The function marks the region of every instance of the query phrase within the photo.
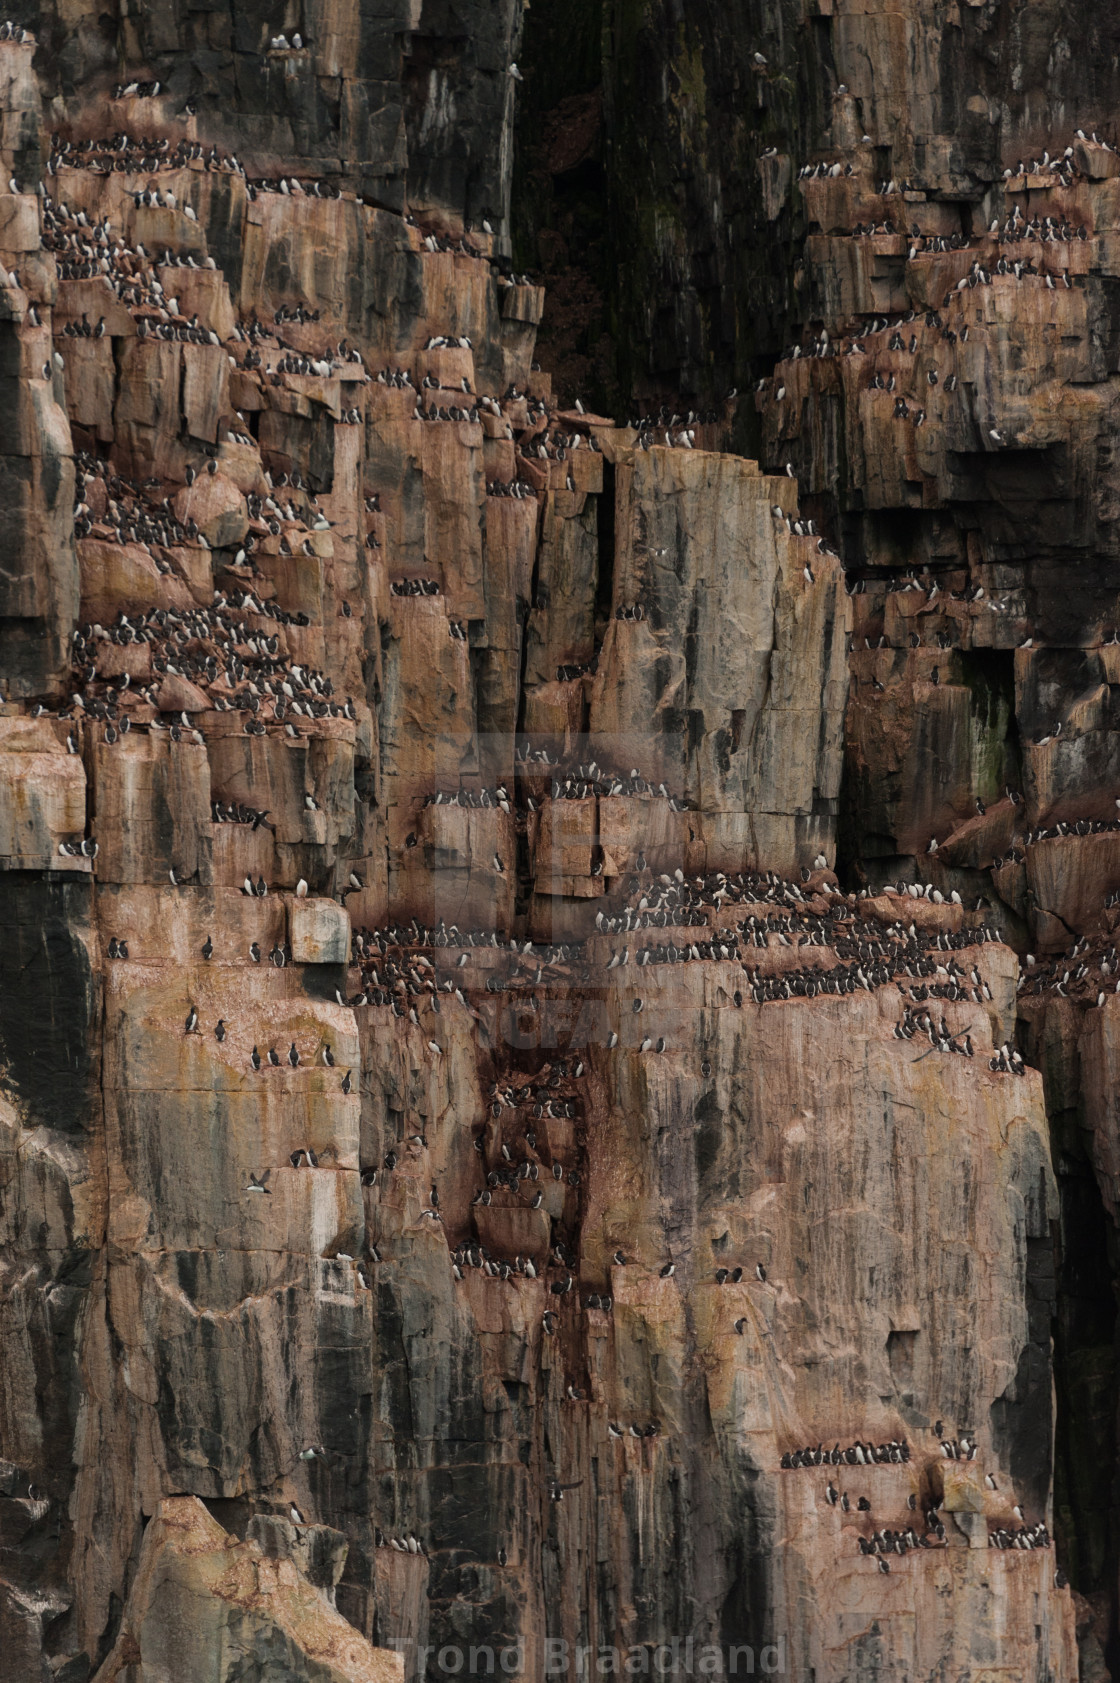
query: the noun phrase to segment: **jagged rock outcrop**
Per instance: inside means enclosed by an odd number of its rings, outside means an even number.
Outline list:
[[[505,6],[263,18],[153,11],[0,41],[0,137],[12,188],[0,200],[14,485],[0,629],[0,1046],[4,1268],[0,1283],[0,1633],[26,1678],[393,1677],[429,1677],[547,1672],[548,1643],[629,1653],[637,1670],[666,1648],[834,1683],[862,1674],[1073,1678],[1104,1662],[1105,1508],[1068,1439],[1059,1449],[1062,1562],[1054,1551],[1054,1385],[1064,1406],[1087,1325],[1069,1290],[1071,1188],[1102,1235],[1116,1202],[1109,897],[1120,885],[1112,785],[1110,519],[1112,153],[1096,141],[1003,184],[996,127],[945,87],[991,21],[831,12],[807,24],[803,134],[836,175],[769,147],[736,189],[781,266],[801,236],[793,306],[814,324],[751,398],[614,418],[560,405],[535,356],[544,292],[508,264],[508,186],[521,10]],[[763,64],[727,55],[759,111],[792,104],[767,37]],[[677,367],[720,365],[694,338],[692,281],[672,340]],[[1110,1434],[1105,1357],[1092,1372],[1095,1443]],[[983,87],[1015,79],[1002,46]],[[730,448],[757,423],[758,461]]]
[[[241,1543],[227,1535],[195,1497],[179,1497],[162,1502],[146,1531],[117,1641],[96,1675],[98,1683],[115,1683],[116,1679],[184,1675],[222,1679],[281,1671],[327,1683],[396,1683],[404,1668],[401,1657],[371,1648],[332,1607],[327,1593],[301,1570],[300,1555],[328,1563],[332,1551],[315,1546],[324,1528],[302,1528],[287,1520],[256,1526],[258,1534]]]

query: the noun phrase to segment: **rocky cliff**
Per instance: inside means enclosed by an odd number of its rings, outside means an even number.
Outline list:
[[[44,13],[0,31],[4,545],[0,577],[0,1223],[0,1633],[17,1683],[588,1675],[592,1670],[813,1677],[1102,1678],[1115,1624],[1113,1235],[1120,1187],[1116,1108],[1120,619],[1113,562],[1116,181],[1104,70],[1079,83],[1060,48],[1088,20],[1021,7],[744,9],[572,5],[570,27],[542,0],[539,18],[512,5]],[[602,415],[571,384],[594,354],[626,404]],[[518,139],[549,188],[510,204]]]

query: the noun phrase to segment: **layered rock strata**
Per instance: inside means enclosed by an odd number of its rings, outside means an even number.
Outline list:
[[[891,257],[889,288],[925,288],[902,351],[889,347],[909,306],[856,261],[880,238],[836,231],[835,355],[787,359],[760,397],[766,470],[730,449],[731,408],[670,412],[639,428],[559,405],[533,356],[543,293],[505,264],[505,201],[516,20],[502,11],[455,43],[428,12],[385,22],[407,72],[384,46],[385,134],[367,119],[377,80],[362,20],[305,20],[308,47],[233,36],[195,54],[209,97],[179,86],[192,33],[144,15],[120,29],[132,81],[75,92],[49,42],[0,40],[11,191],[0,197],[14,496],[0,640],[5,1273],[0,1427],[4,1637],[19,1678],[305,1676],[488,1675],[488,1653],[537,1678],[552,1651],[686,1652],[836,1681],[863,1673],[1076,1677],[1076,1609],[1052,1548],[1053,1226],[1059,1215],[1042,1073],[1014,1045],[1037,1024],[1014,954],[1028,928],[1043,958],[1096,917],[1114,846],[1104,804],[1068,834],[1070,767],[1108,761],[1107,648],[1089,650],[1076,726],[1011,766],[1006,655],[1026,625],[997,561],[950,536],[909,590],[912,556],[821,536],[836,460],[874,514],[956,501],[1031,431],[1067,465],[1077,438],[1069,381],[1107,389],[1093,290],[1110,177],[1090,145],[1048,190],[1091,206],[1069,288],[996,277],[989,244]],[[950,405],[948,361],[972,408],[892,419],[865,381],[892,361]],[[1107,1002],[1082,1032],[1100,1119],[1093,1165],[1108,1166]],[[1050,706],[1072,669],[1014,650],[1015,682]],[[853,209],[866,181],[803,183],[825,222]],[[1035,299],[1028,379],[1008,352],[1017,309]]]

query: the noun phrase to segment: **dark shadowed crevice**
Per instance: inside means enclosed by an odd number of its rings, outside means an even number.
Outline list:
[[[526,12],[521,64],[527,82],[517,107],[511,212],[515,270],[532,272],[546,287],[545,309],[537,339],[536,360],[551,373],[554,391],[563,403],[579,395],[595,410],[611,414],[618,398],[608,315],[611,251],[602,111],[603,0],[544,0]]]
[[[1116,1228],[1102,1198],[1092,1160],[1092,1143],[1081,1102],[1082,1070],[1076,1043],[1065,1040],[1057,1019],[1027,1017],[1018,1031],[1025,1056],[1042,1071],[1059,1208],[1054,1250],[1054,1305],[1051,1326],[1054,1397],[1053,1507],[1057,1562],[1093,1612],[1093,1635],[1078,1627],[1085,1676],[1092,1675],[1098,1637],[1114,1677],[1120,1664],[1116,1589],[1120,1556],[1120,1505],[1117,1492],[1116,1391],[1120,1369],[1116,1288],[1120,1251]]]
[[[1103,1612],[1109,1635],[1107,1659],[1115,1677],[1120,1659],[1120,1636],[1115,1595],[1120,1539],[1116,1484],[1116,1391],[1118,1370],[1116,1285],[1118,1253],[1116,1230],[1103,1205],[1092,1167],[1067,1118],[1061,1117],[1054,1127],[1054,1158],[1061,1209],[1057,1278],[1058,1294],[1053,1328],[1056,1415],[1054,1515],[1060,1558],[1074,1588]]]
[[[601,642],[611,614],[614,595],[615,534],[615,466],[604,458],[603,465],[603,490],[597,505],[597,586],[594,613],[597,647]]]
[[[68,1131],[89,1127],[97,989],[81,931],[89,928],[91,880],[88,876],[7,872],[0,876],[0,1052],[7,1078],[30,1125],[42,1124]]]

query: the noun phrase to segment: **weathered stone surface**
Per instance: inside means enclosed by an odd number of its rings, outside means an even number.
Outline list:
[[[656,447],[619,463],[613,618],[603,644],[590,712],[591,737],[616,764],[645,761],[645,773],[696,804],[712,868],[769,858],[784,867],[810,863],[831,826],[813,822],[835,811],[839,790],[841,716],[847,688],[845,656],[848,619],[840,567],[812,541],[776,532],[771,507],[782,488],[739,459]],[[616,610],[643,603],[646,616],[637,623],[618,618]],[[747,812],[755,816],[755,838],[742,821]]]
[[[401,1656],[368,1645],[308,1581],[291,1559],[274,1558],[254,1541],[239,1543],[228,1535],[196,1498],[180,1497],[162,1502],[147,1529],[119,1636],[96,1676],[96,1683],[113,1683],[124,1675],[142,1679],[208,1677],[219,1683],[245,1674],[246,1666],[262,1671],[278,1667],[328,1683],[392,1683],[402,1675]]]
[[[0,717],[0,869],[88,870],[85,859],[60,857],[59,844],[83,838],[86,818],[86,780],[81,758],[68,752],[60,727],[46,720],[31,721],[23,716]]]
[[[1003,185],[1002,140],[1065,155],[1038,127],[1072,89],[1056,14],[826,12],[594,9],[611,76],[605,128],[645,185],[621,222],[619,322],[636,322],[633,395],[648,425],[557,400],[536,362],[543,289],[505,275],[513,109],[546,96],[514,75],[524,8],[393,4],[285,17],[161,10],[146,3],[120,20],[44,13],[35,46],[0,41],[0,146],[23,191],[0,195],[0,362],[8,385],[0,739],[0,1524],[4,1652],[27,1679],[435,1678],[489,1675],[488,1649],[543,1677],[546,1637],[589,1648],[752,1647],[795,1677],[1011,1679],[1089,1676],[1108,1639],[1114,1323],[1108,1243],[1118,1194],[1113,1055],[1117,850],[1113,283],[1120,203],[1111,152],[1078,140],[1066,182],[1041,167]],[[997,237],[1013,203],[1069,237]],[[892,1451],[794,1467],[792,1451],[858,1443]],[[724,385],[766,372],[755,398],[708,409]],[[611,172],[584,135],[568,167]],[[666,369],[703,393],[662,404]],[[793,356],[779,316],[812,322]],[[108,98],[119,75],[162,88]],[[1111,71],[1084,81],[1103,113]]]
[[[298,964],[321,964],[344,965],[348,963],[350,952],[350,921],[344,909],[328,900],[294,898],[289,905],[289,936],[294,962]]]

